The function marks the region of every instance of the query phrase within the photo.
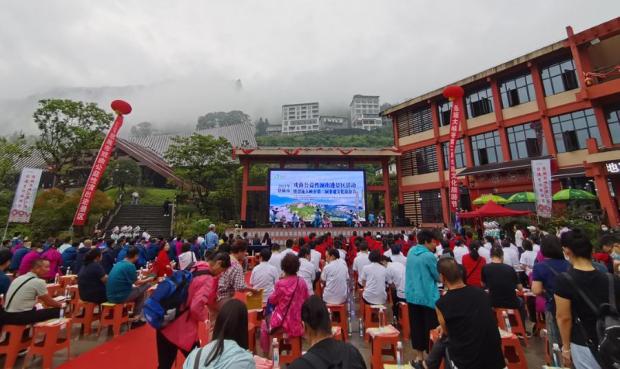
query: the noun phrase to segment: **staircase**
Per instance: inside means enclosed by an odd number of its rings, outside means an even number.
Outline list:
[[[140,226],[141,232],[146,230],[152,237],[169,237],[171,234],[171,222],[172,216],[168,216],[164,217],[163,212],[163,206],[133,205],[122,205],[117,215],[112,220],[105,233],[109,235],[112,229],[116,226],[120,227],[128,225],[135,226]]]

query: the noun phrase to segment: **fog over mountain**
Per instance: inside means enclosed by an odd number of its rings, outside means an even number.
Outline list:
[[[389,0],[380,2],[365,0],[300,0],[282,1],[272,0],[198,1],[169,2],[161,0],[91,2],[75,0],[60,0],[51,2],[4,2],[0,19],[0,135],[20,130],[30,134],[37,131],[30,118],[40,98],[67,98],[96,102],[108,110],[111,99],[124,98],[134,106],[134,112],[127,119],[127,126],[150,120],[161,131],[189,130],[195,126],[197,117],[211,111],[243,110],[255,119],[261,116],[279,123],[282,104],[319,101],[322,114],[345,114],[352,96],[357,93],[380,95],[382,102],[394,103],[416,96],[564,38],[566,25],[572,25],[577,32],[617,16],[620,12],[620,0],[602,0],[587,4],[577,0],[472,1]]]

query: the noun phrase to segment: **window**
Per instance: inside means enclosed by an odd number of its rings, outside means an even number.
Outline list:
[[[440,126],[445,126],[450,124],[450,119],[452,106],[452,102],[450,101],[445,101],[437,104],[439,119]]]
[[[408,176],[429,173],[437,171],[438,167],[435,147],[431,145],[413,150],[405,153],[401,157],[401,171],[403,176]]]
[[[511,155],[512,160],[536,157],[547,154],[547,152],[541,124],[539,121],[535,121],[507,128],[507,132]]]
[[[562,92],[578,88],[579,86],[576,74],[574,63],[572,59],[568,59],[560,62],[549,65],[541,70],[541,76],[545,92],[545,96],[549,96],[561,93]]]
[[[493,99],[491,87],[484,89],[471,93],[466,97],[466,101],[468,118],[472,118],[493,112],[494,111],[493,104]]]
[[[535,100],[535,94],[531,74],[527,74],[509,80],[503,81],[500,85],[501,100],[503,108],[507,108]]]
[[[440,194],[439,190],[429,190],[427,191],[420,191],[419,195],[421,203],[421,211],[422,221],[426,223],[443,223],[442,211],[442,207]]]
[[[503,159],[499,135],[497,130],[473,136],[471,137],[471,141],[474,160],[474,165],[476,166],[501,162]]]
[[[456,140],[455,151],[455,159],[456,169],[465,167],[465,160],[464,147],[463,138]],[[442,144],[443,158],[445,171],[449,169],[449,159],[448,154],[449,146],[449,142],[444,142]]]
[[[587,148],[586,141],[589,138],[596,138],[600,143],[600,135],[594,113],[592,109],[583,110],[557,116],[550,118],[556,143],[557,151],[561,153],[573,151]]]
[[[412,116],[412,129],[413,133],[418,133],[423,132],[429,130],[433,128],[432,123],[431,111],[429,107],[410,112]]]
[[[607,115],[606,119],[608,124],[611,137],[613,143],[616,144],[620,143],[620,107],[615,107],[607,111]]]
[[[415,165],[417,170],[415,174],[423,174],[438,171],[438,165],[435,146],[431,145],[414,150]]]
[[[410,120],[410,115],[407,110],[397,115],[396,116],[398,138],[409,136],[413,134],[411,121]]]

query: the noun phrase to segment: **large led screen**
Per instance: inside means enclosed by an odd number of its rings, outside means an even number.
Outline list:
[[[332,222],[365,221],[365,174],[363,170],[281,170],[271,169],[269,179],[269,218],[271,222],[279,222],[285,217],[288,223],[292,221],[295,213],[303,221],[312,223],[319,217],[326,217]]]

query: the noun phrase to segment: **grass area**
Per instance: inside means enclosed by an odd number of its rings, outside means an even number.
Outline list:
[[[166,198],[172,201],[177,191],[176,189],[155,188],[143,187],[125,187],[125,196],[122,203],[131,203],[131,194],[135,189],[140,195],[140,205],[162,205]],[[116,199],[119,188],[112,188],[105,191],[112,199]]]

